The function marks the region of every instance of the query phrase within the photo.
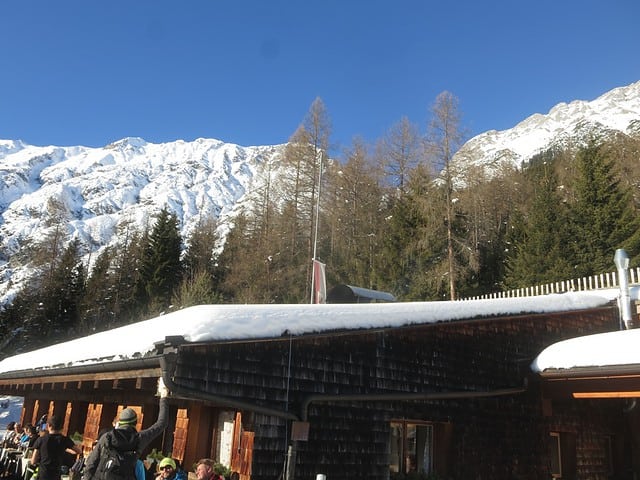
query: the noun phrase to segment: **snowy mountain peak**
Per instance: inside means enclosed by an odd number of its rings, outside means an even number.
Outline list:
[[[576,100],[569,103],[558,103],[546,114],[535,113],[512,128],[501,131],[492,130],[478,135],[467,142],[454,156],[454,162],[462,167],[471,166],[484,168],[488,173],[494,172],[506,162],[518,167],[522,166],[534,155],[554,146],[566,146],[573,142],[579,144],[593,134],[601,134],[611,132],[619,132],[633,136],[640,135],[640,81],[627,86],[616,88],[591,101]]]
[[[31,146],[19,140],[0,140],[0,306],[10,299],[29,273],[28,259],[19,258],[23,247],[42,241],[52,225],[63,225],[68,239],[77,237],[94,260],[101,248],[115,243],[119,226],[128,221],[142,228],[165,205],[177,215],[183,238],[187,239],[201,218],[217,218],[221,238],[225,238],[229,225],[238,208],[257,188],[262,167],[274,165],[277,170],[285,145],[244,147],[214,139],[200,138],[190,142],[182,140],[160,144],[150,143],[139,137],[126,137],[101,148],[78,146]],[[455,155],[453,161],[462,167],[474,165],[493,173],[504,163],[520,166],[537,153],[555,145],[568,145],[587,138],[594,132],[605,133],[614,131],[640,136],[640,81],[626,87],[617,88],[590,102],[578,100],[556,105],[546,114],[534,114],[508,130],[486,132],[471,139]]]
[[[104,148],[33,146],[17,141],[0,141],[0,305],[10,298],[18,285],[16,271],[27,268],[15,258],[22,247],[44,239],[53,217],[65,225],[67,238],[79,238],[86,249],[95,252],[116,241],[119,224],[130,220],[139,226],[145,225],[164,205],[177,214],[183,238],[187,238],[200,219],[210,217],[217,219],[222,237],[229,228],[227,219],[232,216],[239,202],[251,191],[254,177],[263,165],[278,160],[284,146],[243,147],[211,139],[199,139],[192,142],[178,141],[161,144],[153,144],[135,136],[115,141]]]

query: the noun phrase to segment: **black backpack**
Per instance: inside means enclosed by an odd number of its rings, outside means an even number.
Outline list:
[[[138,433],[134,430],[124,429],[114,429],[106,434],[105,442],[100,448],[100,459],[96,473],[96,477],[101,480],[135,480],[135,469],[137,461],[139,457],[138,449],[139,439]]]

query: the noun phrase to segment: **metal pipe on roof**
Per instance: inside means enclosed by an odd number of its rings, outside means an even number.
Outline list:
[[[614,261],[618,272],[620,293],[618,299],[618,304],[620,311],[622,321],[626,329],[630,329],[634,327],[634,324],[631,311],[631,304],[628,275],[629,259],[627,252],[623,249],[616,249],[614,257]]]

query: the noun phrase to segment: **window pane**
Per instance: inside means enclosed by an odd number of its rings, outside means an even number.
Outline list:
[[[551,464],[550,466],[552,478],[560,478],[562,474],[561,467],[561,459],[560,438],[560,434],[556,432],[551,432],[549,439],[549,452]]]
[[[414,472],[416,471],[416,424],[406,424],[407,450],[405,455],[406,461],[405,469],[405,473]]]
[[[389,469],[391,473],[403,473],[405,474],[417,472],[431,473],[433,468],[433,439],[434,431],[433,426],[429,423],[410,423],[397,421],[390,424]]]
[[[433,445],[433,429],[432,425],[420,425],[416,427],[416,470],[420,472],[431,473],[432,469]]]

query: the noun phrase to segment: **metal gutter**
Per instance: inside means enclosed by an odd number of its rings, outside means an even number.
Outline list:
[[[308,408],[311,403],[328,402],[352,402],[363,401],[367,402],[376,401],[402,401],[435,400],[465,399],[493,397],[498,396],[514,395],[526,392],[527,388],[525,382],[525,386],[521,387],[510,388],[486,391],[468,391],[412,393],[365,394],[326,395],[322,394],[311,395],[305,398],[301,407],[301,412],[300,416],[302,421],[307,421],[308,417]]]

